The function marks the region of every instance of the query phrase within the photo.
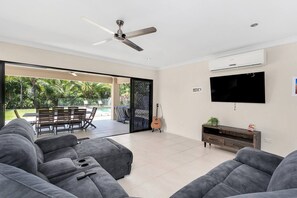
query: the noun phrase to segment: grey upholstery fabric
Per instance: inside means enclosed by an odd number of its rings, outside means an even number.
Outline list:
[[[77,143],[78,142],[76,136],[75,136],[71,134],[66,134],[68,135],[62,135],[50,137],[48,137],[36,140],[35,142],[40,148],[43,152],[44,154],[64,148],[75,146]]]
[[[78,158],[78,156],[75,150],[71,147],[68,147],[60,149],[44,154],[44,162],[47,162],[53,160],[65,158],[76,159]]]
[[[267,190],[268,191],[273,191],[287,189],[293,188],[297,188],[297,151],[294,151],[284,158],[284,159],[276,169],[273,174]]]
[[[173,198],[213,198],[211,197],[220,198],[243,194],[249,195],[250,193],[265,192],[271,179],[272,174],[283,158],[279,156],[251,148],[242,148],[237,154],[234,160],[230,160],[223,163],[213,169],[205,175],[193,181],[181,189],[171,196]],[[295,165],[297,163],[296,159]]]
[[[37,159],[35,149],[31,142],[30,142],[25,138],[24,137],[17,134],[5,134],[0,136],[0,163],[2,163],[17,167],[35,175],[37,174]]]
[[[268,192],[255,193],[245,194],[236,196],[228,197],[231,198],[296,198],[297,196],[297,188],[294,188],[292,189],[283,190]]]
[[[223,198],[235,195],[239,195],[240,193],[234,189],[227,185],[223,183],[221,183],[217,185],[213,188],[204,196],[202,197],[207,198]]]
[[[3,134],[18,134],[26,138],[32,143],[34,142],[34,130],[30,124],[25,120],[20,118],[19,118],[11,121],[0,130],[0,135]]]
[[[212,196],[215,192],[216,191],[208,192],[213,188],[217,185],[218,185],[225,180],[225,179],[233,170],[242,165],[242,163],[232,160],[230,160],[223,163],[216,167],[205,175],[195,180],[181,189],[172,196],[172,197],[177,198],[192,198],[203,197],[209,192],[210,194],[206,196]],[[232,190],[230,190],[230,192],[229,196],[234,195],[235,195]],[[225,188],[225,194],[228,192]],[[222,189],[225,186],[221,186]]]
[[[208,175],[204,175],[193,181],[178,191],[173,195],[170,197],[175,198],[200,198],[202,197],[209,191],[218,184],[215,178],[212,177]]]
[[[131,165],[133,160],[133,155],[131,151],[122,145],[113,140],[106,138],[96,138],[92,139],[86,140],[81,143],[73,147],[77,153],[79,157],[91,156],[95,158],[104,169],[109,173],[116,179],[121,178],[130,173],[131,169]]]
[[[232,171],[227,177],[224,181],[223,183],[234,189],[242,194],[249,193],[266,191],[268,185],[271,177],[272,176],[260,170],[258,170],[245,164],[242,164],[242,165]]]
[[[65,166],[66,169],[72,169],[72,170],[73,171],[64,172],[66,173],[57,176],[51,177],[50,178],[50,182],[53,183],[57,183],[69,177],[79,173],[85,172],[95,167],[101,167],[97,161],[94,158],[90,157],[84,157],[86,158],[75,159],[77,160],[72,160],[72,164],[66,165]],[[52,174],[50,170],[54,168],[56,164],[50,163],[53,167],[47,166],[48,170],[49,170],[47,174],[48,175]],[[74,165],[75,169],[70,168],[73,167]],[[55,159],[54,161],[56,161]]]
[[[40,164],[44,162],[44,156],[42,151],[38,145],[34,143],[33,142],[36,152],[37,156],[37,160],[38,164]]]
[[[84,198],[82,197],[89,198],[98,198],[102,197],[107,198],[121,198],[128,197],[127,193],[123,190],[119,184],[103,169],[100,167],[96,167],[87,171],[80,173],[74,175],[60,182],[54,184],[61,188],[79,197]],[[85,177],[79,180],[78,181],[77,177],[91,172],[95,173],[95,174],[88,176]]]
[[[229,160],[225,162],[224,162],[213,169],[209,172],[207,174],[215,179],[217,183],[222,182],[226,179],[225,178],[237,168],[243,164],[241,163],[233,160]]]
[[[266,172],[271,175],[272,175],[277,166],[278,166],[283,159],[283,157],[279,156],[269,153],[259,150],[248,147],[246,147],[238,151],[236,158],[233,160],[235,160],[248,165],[264,172]]]
[[[48,198],[52,197],[59,198],[73,198],[77,197],[43,180],[38,177],[28,173],[18,168],[0,163],[0,188],[1,186],[0,195],[1,198],[21,198],[19,197],[26,198]]]
[[[72,160],[68,158],[61,158],[63,159],[53,160],[39,165],[38,170],[43,174],[49,179],[75,171],[76,171],[76,168]]]
[[[87,156],[78,158],[77,154],[73,147],[77,142],[76,137],[72,135],[58,136],[51,138],[47,138],[39,140],[34,144],[30,135],[32,126],[27,126],[22,119],[17,119],[8,126],[4,128],[4,132],[0,130],[0,163],[8,164],[7,171],[13,170],[6,176],[1,175],[1,164],[0,167],[0,189],[6,189],[0,192],[0,197],[75,197],[68,193],[57,187],[51,188],[51,184],[46,181],[59,185],[68,191],[80,197],[110,197],[115,198],[128,197],[127,193],[121,187],[112,176],[107,173],[98,163],[94,158]],[[116,167],[116,171],[123,177],[127,172],[127,169],[131,168],[131,156],[124,161],[121,155],[131,152],[119,144],[105,139],[100,141],[96,140],[94,142],[101,144],[95,148],[102,148],[90,153],[100,157],[98,153],[102,153],[102,157],[109,158],[108,153],[112,156],[107,161],[110,166]],[[116,158],[120,159],[120,162],[125,162],[122,170]],[[16,173],[13,171],[16,167],[23,169]],[[102,147],[109,144],[109,150]],[[39,177],[32,177],[33,174]],[[86,143],[84,147],[89,146]],[[115,160],[113,164],[111,160]],[[130,163],[130,167],[126,165]],[[14,195],[10,196],[11,192]]]

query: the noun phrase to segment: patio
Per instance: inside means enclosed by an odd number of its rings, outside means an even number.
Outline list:
[[[46,69],[8,64],[6,66],[6,89],[7,93],[14,89],[14,95],[6,94],[11,97],[7,99],[6,103],[5,121],[6,123],[15,118],[14,109],[18,110],[21,117],[31,121],[35,121],[37,116],[25,116],[25,114],[35,113],[37,108],[49,107],[50,109],[54,107],[60,107],[75,106],[89,110],[93,107],[98,107],[93,123],[97,128],[89,127],[85,131],[78,129],[72,133],[80,138],[91,137],[103,137],[129,133],[129,124],[125,124],[115,121],[118,118],[114,110],[116,106],[123,105],[122,102],[129,103],[129,88],[130,78],[116,77],[105,75],[98,75],[80,72],[73,72],[66,70]],[[45,133],[38,136],[37,138],[55,135],[52,133]],[[59,134],[64,134],[69,133],[60,131]]]
[[[73,135],[77,136],[77,138],[88,138],[93,137],[91,138],[100,137],[105,137],[117,135],[125,134],[129,133],[129,124],[123,124],[123,123],[112,120],[103,120],[95,119],[97,120],[93,120],[93,124],[97,127],[96,128],[90,127],[85,130],[86,131],[80,130],[74,130]],[[54,136],[54,134],[52,133],[45,133],[43,134],[38,136],[38,138],[41,138],[50,136]],[[70,133],[66,131],[64,132],[59,132],[59,135],[66,134],[70,134]]]

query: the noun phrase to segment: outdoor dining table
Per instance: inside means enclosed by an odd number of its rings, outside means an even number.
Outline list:
[[[38,113],[37,112],[33,113],[35,112],[31,113],[26,113],[21,117],[37,117],[38,115]],[[86,114],[90,114],[92,112],[90,111],[86,111]]]
[[[35,119],[39,117],[39,113],[37,112],[27,112],[29,113],[25,113],[23,116],[24,118],[28,118],[28,120],[30,116],[32,118],[34,117]],[[76,115],[74,110],[73,110],[70,115],[71,115],[71,119],[75,117]],[[58,112],[54,112],[54,116],[55,120],[57,118],[58,120]],[[85,124],[86,124],[85,122],[83,126],[82,124],[79,128],[84,129],[86,129]],[[55,126],[55,125],[54,121],[52,124],[47,124],[47,126]],[[86,111],[85,110],[86,114],[90,114],[93,112],[91,111]],[[37,125],[35,125],[36,131],[38,127],[36,126],[38,126],[36,122],[35,124]],[[56,125],[56,129],[57,131],[57,126],[59,125]],[[79,108],[78,110],[80,110]]]

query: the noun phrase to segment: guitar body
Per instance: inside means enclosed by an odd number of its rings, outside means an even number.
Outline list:
[[[153,120],[151,124],[151,128],[154,129],[160,129],[161,127],[161,119],[156,117],[157,116],[153,116]]]
[[[153,116],[152,122],[151,125],[152,131],[153,133],[155,129],[159,130],[161,133],[161,120],[162,119],[158,118],[158,109],[159,105],[157,104],[156,112],[156,116]]]

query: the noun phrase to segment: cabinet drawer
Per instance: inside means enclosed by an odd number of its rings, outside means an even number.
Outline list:
[[[202,141],[218,145],[224,145],[224,139],[220,137],[212,135],[207,134],[203,134],[203,136]]]
[[[242,142],[234,140],[228,140],[226,139],[224,143],[225,146],[232,147],[238,149],[240,149],[246,147],[253,147],[253,144],[252,143]]]

